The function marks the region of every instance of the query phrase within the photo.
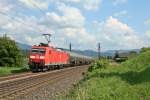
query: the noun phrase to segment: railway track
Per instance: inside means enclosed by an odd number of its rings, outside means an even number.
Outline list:
[[[24,72],[26,73],[12,75],[7,76],[3,77],[0,77],[0,82],[7,80],[14,79],[21,77],[27,76],[28,75],[32,75],[34,73],[28,72]]]
[[[69,74],[72,75],[70,74],[74,73],[74,70],[77,69],[81,68],[82,66],[78,67],[74,67],[58,70],[53,71],[44,73],[32,74],[23,75],[22,77],[19,77],[15,79],[14,78],[7,80],[1,81],[0,84],[0,100],[9,100],[13,99],[18,96],[22,94],[25,94],[32,90],[37,88],[48,83],[53,83],[60,80],[61,79],[65,77]]]

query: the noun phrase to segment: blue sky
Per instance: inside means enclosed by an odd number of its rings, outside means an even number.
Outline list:
[[[71,42],[74,49],[83,49],[81,50],[89,49],[96,50],[97,43],[100,42],[102,46],[102,50],[123,49],[135,49],[143,47],[146,47],[150,45],[149,41],[150,37],[150,15],[148,11],[150,8],[150,1],[146,0],[12,0],[0,0],[0,35],[6,33],[13,39],[19,42],[31,45],[37,44],[40,42],[46,42],[44,38],[41,34],[46,33],[52,33],[52,45],[54,46],[68,48],[69,43]]]

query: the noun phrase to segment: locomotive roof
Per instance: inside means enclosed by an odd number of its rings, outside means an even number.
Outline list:
[[[34,45],[34,46],[31,47],[33,48],[47,48],[49,46],[38,46]]]
[[[55,48],[47,46],[32,46],[32,48],[48,48],[55,49]]]

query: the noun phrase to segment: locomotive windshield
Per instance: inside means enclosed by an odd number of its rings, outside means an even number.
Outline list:
[[[45,54],[45,49],[41,48],[33,48],[32,50],[32,54],[36,54],[37,53],[41,54]]]

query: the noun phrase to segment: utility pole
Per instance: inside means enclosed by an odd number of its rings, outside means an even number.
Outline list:
[[[70,42],[69,46],[69,50],[72,51],[72,44]]]
[[[100,54],[101,46],[99,42],[98,45],[98,59],[100,59],[101,55]]]

